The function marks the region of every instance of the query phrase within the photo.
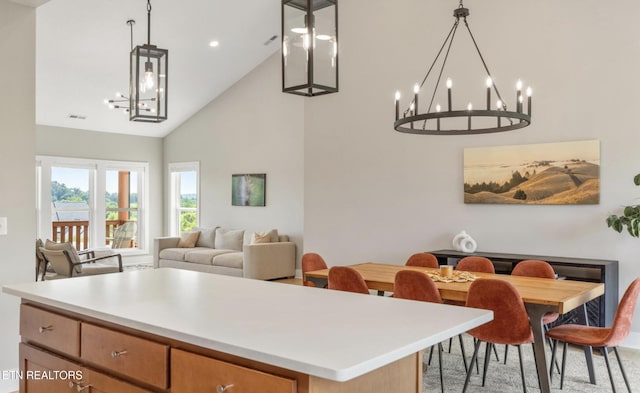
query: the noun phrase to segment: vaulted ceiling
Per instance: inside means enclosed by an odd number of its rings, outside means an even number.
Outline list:
[[[129,75],[130,29],[126,21],[134,18],[133,45],[144,44],[147,39],[147,0],[50,0],[41,5],[42,0],[14,0],[37,5],[36,123],[44,125],[137,135],[161,137],[166,135],[227,89],[280,48],[280,2],[276,0],[151,0],[151,43],[169,51],[169,87],[168,120],[161,123],[146,123],[130,122],[122,111],[109,109],[104,103],[105,98],[113,98],[116,92],[128,93]],[[213,48],[208,44],[215,39],[220,45]]]

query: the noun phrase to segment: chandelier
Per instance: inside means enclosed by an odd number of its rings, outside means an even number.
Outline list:
[[[420,84],[414,84],[413,95],[408,107],[401,112],[400,107],[400,91],[396,92],[395,99],[395,116],[394,129],[399,132],[423,135],[463,135],[504,132],[525,127],[531,124],[531,112],[532,106],[531,97],[532,91],[530,87],[526,89],[527,100],[525,113],[524,107],[523,84],[519,79],[516,84],[516,99],[515,110],[509,108],[500,93],[468,24],[469,9],[465,8],[461,0],[458,8],[453,11],[455,21],[437,55]],[[473,103],[469,102],[464,109],[455,109],[453,102],[453,82],[451,78],[446,79],[446,104],[444,108],[435,98],[439,96],[445,101],[444,94],[438,91],[447,60],[461,19],[462,19],[481,61],[486,73],[486,105],[474,108]],[[419,106],[419,98],[424,86],[439,60],[444,53],[443,59],[435,78],[435,86],[428,99],[428,104],[426,108]],[[495,93],[496,101],[492,102],[492,93]]]
[[[129,107],[130,98],[126,95],[120,92],[115,92],[115,99],[105,99],[104,101],[105,105],[107,105],[109,109],[121,109],[124,113],[128,115],[130,111],[130,105]],[[135,20],[131,19],[132,20],[127,20],[126,24],[130,27],[130,50],[133,50],[133,25],[135,24]],[[152,109],[152,106],[147,104],[147,101],[152,103],[156,99],[152,97],[153,98],[146,99],[141,102],[143,102],[141,110],[145,110],[151,113]]]
[[[147,44],[137,46],[131,50],[130,57],[129,119],[130,121],[151,122],[158,123],[167,119],[168,88],[168,50],[159,48],[151,43],[151,7],[150,0],[147,0]]]

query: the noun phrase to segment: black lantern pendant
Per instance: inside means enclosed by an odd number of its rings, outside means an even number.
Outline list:
[[[137,46],[131,51],[130,60],[130,106],[129,117],[130,121],[150,122],[157,123],[167,120],[168,86],[168,50],[159,48],[150,44],[151,7],[150,0],[147,2],[148,22],[148,37],[147,44]]]
[[[338,27],[337,0],[282,0],[282,66],[283,92],[307,96],[314,96],[338,92]]]

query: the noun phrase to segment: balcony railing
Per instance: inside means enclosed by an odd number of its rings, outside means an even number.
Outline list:
[[[69,242],[73,244],[77,250],[82,250],[90,248],[88,235],[89,233],[89,221],[56,221],[52,223],[52,240],[55,242]],[[119,226],[128,221],[125,220],[107,220],[105,223],[105,234],[106,238],[113,238],[114,230]],[[105,239],[105,245],[110,245],[110,241]],[[136,247],[133,243],[131,247]]]

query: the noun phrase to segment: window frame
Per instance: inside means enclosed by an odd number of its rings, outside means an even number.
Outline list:
[[[145,162],[106,160],[88,159],[68,157],[38,155],[36,159],[36,192],[37,234],[38,238],[51,238],[52,234],[51,173],[51,167],[80,168],[89,170],[89,244],[94,245],[90,248],[108,247],[102,243],[106,237],[105,229],[106,221],[106,202],[104,197],[106,193],[106,172],[111,170],[138,172],[137,186],[138,202],[137,213],[138,231],[136,237],[136,249],[130,249],[125,248],[117,250],[124,255],[140,255],[149,253],[149,218],[147,212],[149,204],[148,196],[149,184],[149,164]]]
[[[168,228],[169,236],[180,236],[180,214],[184,211],[196,211],[196,227],[200,222],[200,161],[194,161],[192,162],[174,162],[168,164]],[[196,184],[196,208],[182,208],[179,203],[180,199],[180,172],[195,172]]]

